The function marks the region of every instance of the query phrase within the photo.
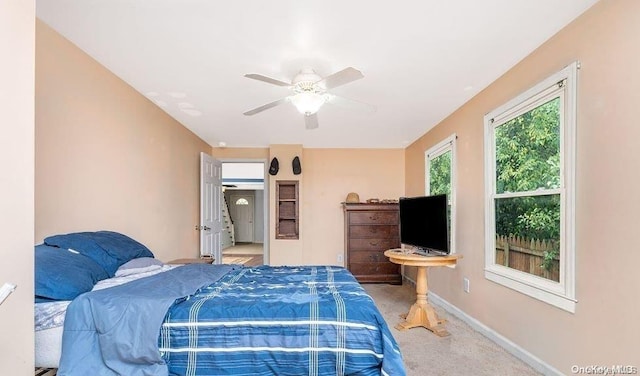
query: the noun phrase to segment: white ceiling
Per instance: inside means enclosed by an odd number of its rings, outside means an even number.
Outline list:
[[[302,144],[306,147],[404,148],[479,92],[598,0],[407,0],[403,1],[339,0],[271,0],[36,0],[37,16],[214,147],[223,142],[229,147],[265,147],[271,144]],[[245,111],[289,95],[289,89],[242,77],[247,73],[256,73],[289,82],[301,67],[313,67],[322,77],[351,66],[361,71],[365,78],[331,90],[335,94],[374,105],[377,111],[370,113],[325,104],[318,113],[320,128],[305,130],[303,117],[289,102],[252,116],[243,116]]]

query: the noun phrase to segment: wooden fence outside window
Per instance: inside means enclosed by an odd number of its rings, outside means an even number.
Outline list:
[[[548,270],[543,267],[545,252],[551,252],[556,247],[557,242],[544,240],[529,239],[512,236],[502,236],[498,235],[496,238],[496,264],[502,265],[534,275],[559,282],[559,261],[558,254],[554,257]]]

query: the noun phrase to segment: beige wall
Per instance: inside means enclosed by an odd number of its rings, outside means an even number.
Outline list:
[[[35,3],[31,1],[1,1],[0,6],[0,89],[0,112],[2,116],[0,123],[0,205],[0,235],[2,242],[0,249],[0,285],[9,282],[17,285],[17,289],[0,306],[0,375],[28,375],[33,373],[33,286],[34,176],[34,105]]]
[[[304,227],[303,262],[309,264],[321,264],[340,265],[337,261],[337,254],[344,254],[344,215],[341,203],[345,201],[348,192],[357,192],[362,202],[369,198],[396,199],[404,194],[404,151],[400,149],[304,149],[302,159],[302,169],[304,176],[304,197],[301,214]]]
[[[344,224],[342,204],[349,192],[357,192],[363,201],[369,198],[396,199],[404,193],[404,152],[400,149],[311,149],[293,145],[271,145],[271,157],[278,157],[281,171],[275,176],[270,176],[271,192],[271,235],[270,251],[272,264],[286,264],[341,265],[337,260],[338,254],[344,255]],[[275,190],[275,180],[300,180],[300,240],[275,240],[274,208]],[[295,154],[301,158],[302,174],[293,176],[291,164]]]
[[[269,193],[269,265],[298,265],[306,263],[304,257],[303,246],[306,233],[305,229],[306,223],[302,215],[304,212],[303,205],[305,197],[304,190],[304,178],[306,170],[303,168],[302,173],[298,175],[294,175],[292,169],[292,161],[296,155],[302,160],[302,145],[270,145],[269,164],[273,158],[278,158],[279,169],[277,175],[268,175]],[[299,239],[275,239],[276,223],[276,180],[298,181],[299,219]]]
[[[277,176],[267,176],[270,189],[270,212],[274,215],[275,180],[300,180],[300,240],[275,240],[275,222],[270,218],[270,263],[275,264],[337,264],[337,254],[344,252],[342,209],[340,205],[348,192],[356,191],[364,198],[396,198],[404,192],[404,154],[402,150],[330,149],[303,149],[301,145],[272,145],[268,148],[212,148],[181,126],[150,102],[43,23],[38,21],[37,35],[36,88],[36,242],[51,234],[106,228],[124,232],[150,247],[160,259],[197,256],[198,239],[193,227],[198,221],[198,153],[203,150],[222,160],[279,159],[281,168]],[[302,175],[292,175],[291,161],[296,154],[302,159]]]
[[[233,160],[262,160],[266,161],[269,157],[269,148],[212,148],[211,155],[216,158],[224,161]]]
[[[199,223],[199,155],[201,151],[211,153],[211,147],[41,21],[37,21],[36,44],[36,70],[35,241],[40,242],[48,235],[77,231],[108,229],[125,233],[145,244],[162,260],[199,256],[199,234],[193,227]]]
[[[640,332],[638,292],[640,285],[637,272],[640,261],[635,232],[640,221],[640,176],[637,172],[640,165],[638,111],[640,100],[640,76],[636,73],[640,64],[640,2],[633,0],[603,0],[588,11],[406,150],[406,191],[408,195],[424,193],[424,151],[453,132],[458,134],[457,239],[458,251],[465,256],[456,269],[433,270],[430,275],[430,288],[443,298],[565,374],[570,374],[572,365],[640,365],[638,338]],[[574,315],[484,279],[483,130],[483,115],[575,60],[583,64],[578,73],[576,240],[577,307]],[[462,293],[462,276],[471,278],[471,294]]]
[[[239,160],[260,159],[267,160],[267,167],[273,157],[278,157],[280,169],[276,176],[266,175],[266,183],[269,187],[270,194],[269,201],[269,247],[270,265],[322,264],[341,265],[337,260],[338,254],[344,254],[344,230],[343,213],[341,204],[349,192],[358,192],[362,201],[369,198],[396,199],[403,195],[405,178],[404,173],[404,149],[314,149],[304,148],[300,145],[272,145],[268,148],[213,148],[212,156],[224,160]],[[275,239],[275,180],[298,180],[300,200],[300,240],[287,240]],[[299,176],[292,173],[292,160],[297,155],[301,159],[302,172]]]

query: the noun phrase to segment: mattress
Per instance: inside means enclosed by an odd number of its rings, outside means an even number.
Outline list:
[[[34,312],[35,316],[35,363],[36,367],[51,368],[57,368],[61,353],[61,349],[63,325],[67,307],[71,301],[55,301],[57,302],[36,303]]]
[[[59,326],[35,331],[35,366],[45,368],[58,368],[61,353],[61,349],[63,326]]]

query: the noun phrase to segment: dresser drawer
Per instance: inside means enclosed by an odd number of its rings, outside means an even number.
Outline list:
[[[400,247],[399,234],[399,217],[398,204],[378,203],[343,203],[344,213],[345,253],[345,264],[360,283],[385,283],[402,284],[401,265],[392,263],[384,255],[385,250]]]
[[[377,251],[354,251],[349,251],[349,263],[385,263],[390,261],[385,255],[383,250]]]
[[[349,224],[385,224],[398,225],[399,221],[398,211],[369,211],[367,212],[353,212],[349,214]]]
[[[400,270],[400,265],[388,262],[372,263],[364,263],[350,262],[349,266],[349,270],[356,276],[361,275],[367,275],[378,274],[382,275],[391,274],[399,274]]]
[[[388,238],[353,238],[349,239],[349,250],[385,250],[393,248],[399,248],[400,246],[399,238],[395,237]]]
[[[350,225],[348,230],[350,238],[383,238],[398,237],[399,229],[397,225]]]

